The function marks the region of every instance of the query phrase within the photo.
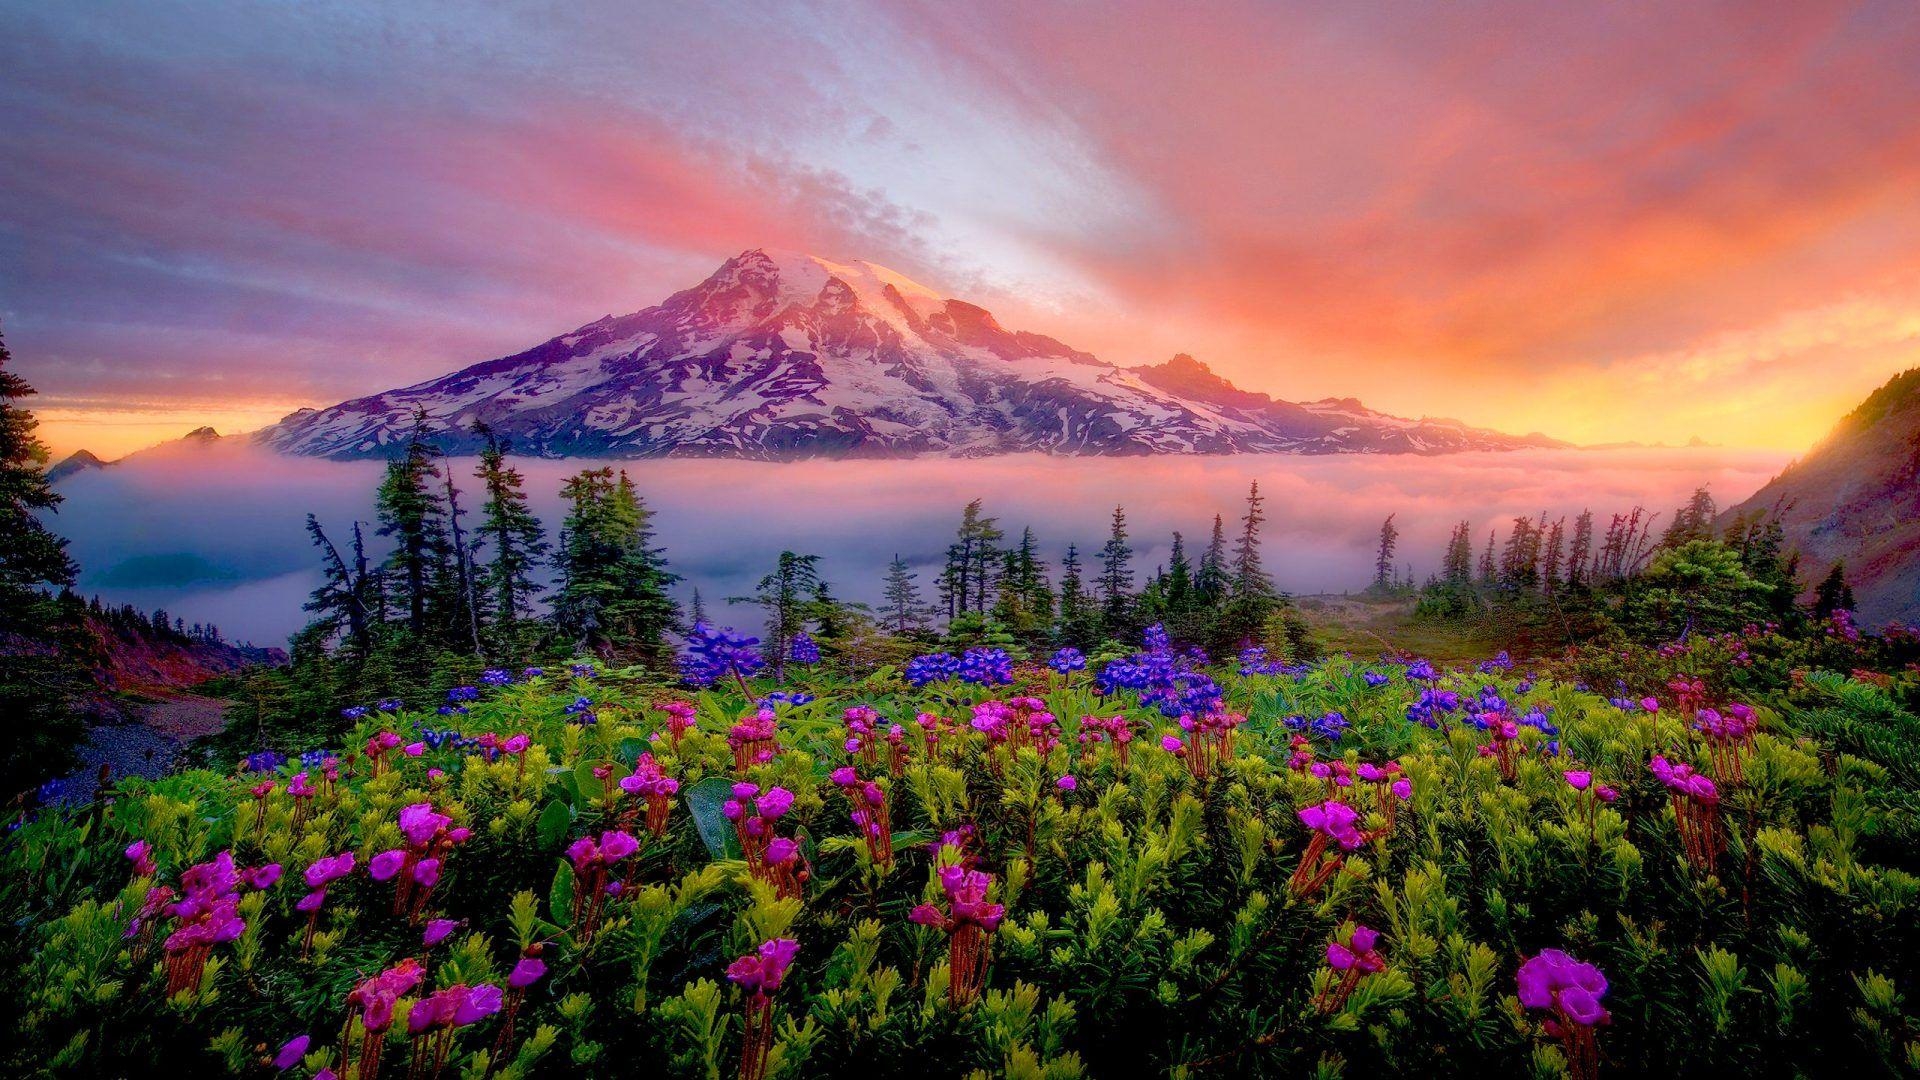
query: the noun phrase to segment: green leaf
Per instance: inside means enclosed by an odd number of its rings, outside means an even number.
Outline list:
[[[617,749],[617,757],[629,767],[633,766],[642,754],[650,752],[652,745],[648,739],[633,737],[620,739]]]
[[[732,784],[726,777],[707,777],[685,789],[684,796],[698,834],[714,859],[737,859],[742,857],[732,822],[725,817],[723,806],[732,796]]]
[[[537,822],[537,837],[542,848],[549,849],[559,846],[569,833],[572,822],[572,815],[567,805],[557,800],[549,802],[543,810]]]
[[[560,861],[549,892],[549,917],[556,925],[564,927],[571,925],[575,883],[575,876],[572,868],[565,860]]]

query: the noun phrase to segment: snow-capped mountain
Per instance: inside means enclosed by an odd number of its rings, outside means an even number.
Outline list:
[[[884,266],[753,249],[729,260],[702,283],[632,315],[606,317],[516,355],[481,363],[438,379],[317,410],[302,409],[254,436],[284,453],[337,458],[384,457],[408,436],[416,408],[432,417],[448,450],[472,450],[478,421],[511,440],[518,453],[551,457],[715,456],[760,459],[994,454],[1030,451],[1075,455],[1265,452],[1324,453],[1433,453],[1560,444],[1539,435],[1516,437],[1444,420],[1406,420],[1374,412],[1349,399],[1293,404],[1237,389],[1188,356],[1140,368],[1119,368],[1043,335],[1005,329],[985,309],[937,293]]]

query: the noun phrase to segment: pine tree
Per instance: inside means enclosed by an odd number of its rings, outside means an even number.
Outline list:
[[[1376,558],[1374,584],[1377,589],[1387,589],[1391,587],[1394,570],[1393,559],[1399,533],[1394,524],[1394,514],[1389,514],[1383,522],[1380,531]]]
[[[534,571],[548,556],[549,546],[542,523],[531,510],[524,490],[522,474],[507,462],[508,446],[483,424],[476,431],[486,439],[475,474],[485,492],[479,533],[492,555],[481,576],[493,625],[494,644],[504,654],[519,655],[530,646],[527,636],[536,613],[533,600],[544,589]]]
[[[1083,583],[1082,564],[1076,545],[1069,545],[1061,564],[1062,572],[1055,639],[1059,644],[1088,650],[1097,644],[1101,636],[1098,607]]]
[[[793,639],[822,615],[836,607],[819,572],[819,556],[781,551],[775,569],[760,580],[753,596],[729,598],[729,603],[755,604],[765,612],[764,653],[777,681],[784,678],[784,668]]]
[[[1496,565],[1494,551],[1496,530],[1490,529],[1487,545],[1480,560],[1478,578],[1481,585],[1490,587],[1496,582]]]
[[[71,586],[76,569],[66,552],[66,542],[43,524],[38,515],[55,512],[61,500],[43,473],[50,453],[36,435],[37,421],[30,411],[16,404],[36,391],[6,367],[12,356],[0,340],[0,645],[7,655],[0,655],[0,762],[0,790],[10,792],[23,783],[61,771],[81,730],[79,714],[71,705],[92,683],[79,657],[86,633],[80,604],[61,605],[51,591]]]
[[[1101,603],[1101,620],[1107,635],[1121,635],[1129,629],[1132,615],[1134,574],[1130,565],[1133,552],[1128,544],[1124,508],[1116,505],[1112,520],[1109,539],[1101,549],[1101,572],[1098,580]]]
[[[1583,510],[1575,520],[1572,540],[1567,561],[1567,585],[1572,588],[1581,588],[1587,585],[1591,570],[1590,565],[1593,537],[1593,518],[1590,510]]]
[[[616,479],[611,467],[577,473],[563,484],[561,495],[569,505],[555,559],[561,578],[552,609],[557,630],[568,639],[603,656],[630,658],[659,666],[666,658],[666,634],[678,624],[678,610],[667,590],[677,579],[667,571],[664,555],[652,545],[651,514],[623,470]]]
[[[1204,609],[1215,610],[1225,601],[1230,585],[1226,566],[1228,555],[1222,515],[1216,514],[1213,521],[1210,542],[1200,561],[1196,577],[1196,589],[1199,605]]]
[[[1251,486],[1247,501],[1247,511],[1242,520],[1242,530],[1233,550],[1233,595],[1236,600],[1245,601],[1272,596],[1273,587],[1263,568],[1260,550],[1260,527],[1266,519],[1262,509],[1263,502],[1256,480]]]
[[[463,650],[470,650],[474,656],[484,656],[485,649],[482,641],[480,603],[475,582],[474,553],[469,546],[460,522],[466,512],[460,505],[458,489],[453,480],[452,469],[447,469],[444,478],[445,503],[450,534],[449,559],[443,566],[443,573],[450,563],[451,576],[444,578],[440,590],[442,611],[447,612],[451,634],[450,641],[457,641]]]
[[[1473,583],[1473,548],[1470,521],[1460,521],[1451,535],[1443,561],[1442,576],[1447,583],[1457,588],[1465,588]]]
[[[1562,584],[1562,569],[1565,556],[1565,518],[1555,520],[1549,528],[1542,546],[1541,567],[1543,590],[1550,594],[1559,592]]]
[[[1686,504],[1677,509],[1659,544],[1661,549],[1670,549],[1695,540],[1710,540],[1714,538],[1714,523],[1718,507],[1705,486],[1696,489]]]
[[[313,543],[323,554],[323,583],[313,591],[303,608],[317,616],[307,631],[319,634],[324,641],[339,640],[347,646],[349,660],[355,664],[364,663],[372,648],[373,619],[368,603],[369,582],[362,530],[358,521],[353,524],[353,562],[349,564],[329,538],[315,516],[308,514],[306,528]]]
[[[405,599],[408,629],[417,641],[427,640],[434,582],[444,578],[450,551],[443,509],[432,484],[441,474],[436,462],[438,451],[431,445],[427,414],[419,410],[403,456],[389,463],[377,497],[378,535],[393,538],[396,545],[387,563]]]
[[[1841,561],[1834,564],[1824,579],[1816,586],[1812,611],[1816,619],[1827,619],[1839,611],[1853,611],[1855,607],[1855,597],[1845,577],[1845,563]]]
[[[918,575],[912,572],[906,560],[896,553],[890,563],[884,588],[885,612],[888,629],[896,635],[905,636],[922,632],[927,628],[927,609],[915,582]]]
[[[708,622],[708,617],[700,591],[697,587],[692,590],[691,604],[688,619],[690,625],[697,626]]]

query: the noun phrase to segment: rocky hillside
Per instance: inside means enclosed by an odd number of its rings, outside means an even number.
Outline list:
[[[606,317],[523,352],[420,384],[290,416],[255,436],[281,453],[336,458],[383,457],[405,438],[419,409],[450,433],[440,441],[456,453],[478,445],[470,430],[481,421],[511,439],[520,453],[552,457],[718,456],[774,460],[815,457],[969,456],[1032,451],[1072,455],[1235,453],[1440,453],[1561,444],[1541,436],[1512,436],[1444,420],[1396,418],[1369,410],[1349,398],[1296,404],[1236,389],[1189,356],[1141,369],[1117,367],[1046,336],[1005,328],[984,308],[942,295],[882,266],[754,249],[729,260],[702,283],[632,315]]]
[[[1863,624],[1874,626],[1890,621],[1920,619],[1920,368],[1897,375],[1843,419],[1827,437],[1748,500],[1729,511],[1729,515],[1776,509],[1791,541],[1802,552],[1802,574],[1810,583],[1826,573],[1834,562],[1844,560]]]

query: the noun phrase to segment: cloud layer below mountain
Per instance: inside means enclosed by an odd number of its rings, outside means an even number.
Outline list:
[[[1392,512],[1403,534],[1401,560],[1423,576],[1434,569],[1449,529],[1464,517],[1482,530],[1518,515],[1571,515],[1588,506],[1601,515],[1640,504],[1666,513],[1703,482],[1727,505],[1751,494],[1784,463],[1783,455],[1766,451],[1636,449],[1470,453],[1419,461],[1377,456],[1161,457],[1146,471],[1137,459],[1069,459],[1024,455],[985,459],[791,463],[673,460],[624,463],[656,511],[659,534],[675,570],[710,600],[747,591],[783,548],[823,554],[826,573],[843,597],[876,602],[884,566],[897,552],[918,566],[928,592],[964,502],[978,497],[1011,533],[1030,524],[1055,563],[1069,542],[1088,552],[1104,542],[1111,509],[1125,504],[1142,574],[1164,559],[1172,530],[1201,546],[1217,512],[1234,528],[1250,480],[1268,497],[1265,556],[1280,586],[1299,592],[1356,590],[1369,579],[1379,521]],[[153,452],[109,469],[75,476],[60,486],[69,499],[53,524],[72,539],[84,590],[218,624],[231,636],[277,642],[301,623],[300,603],[318,582],[317,563],[301,529],[310,510],[341,539],[353,519],[368,520],[380,464],[283,458],[241,444]],[[550,526],[558,522],[558,482],[582,462],[524,461],[528,490]],[[731,617],[750,625],[756,615],[742,608]],[[470,475],[470,462],[456,462],[457,477]]]

